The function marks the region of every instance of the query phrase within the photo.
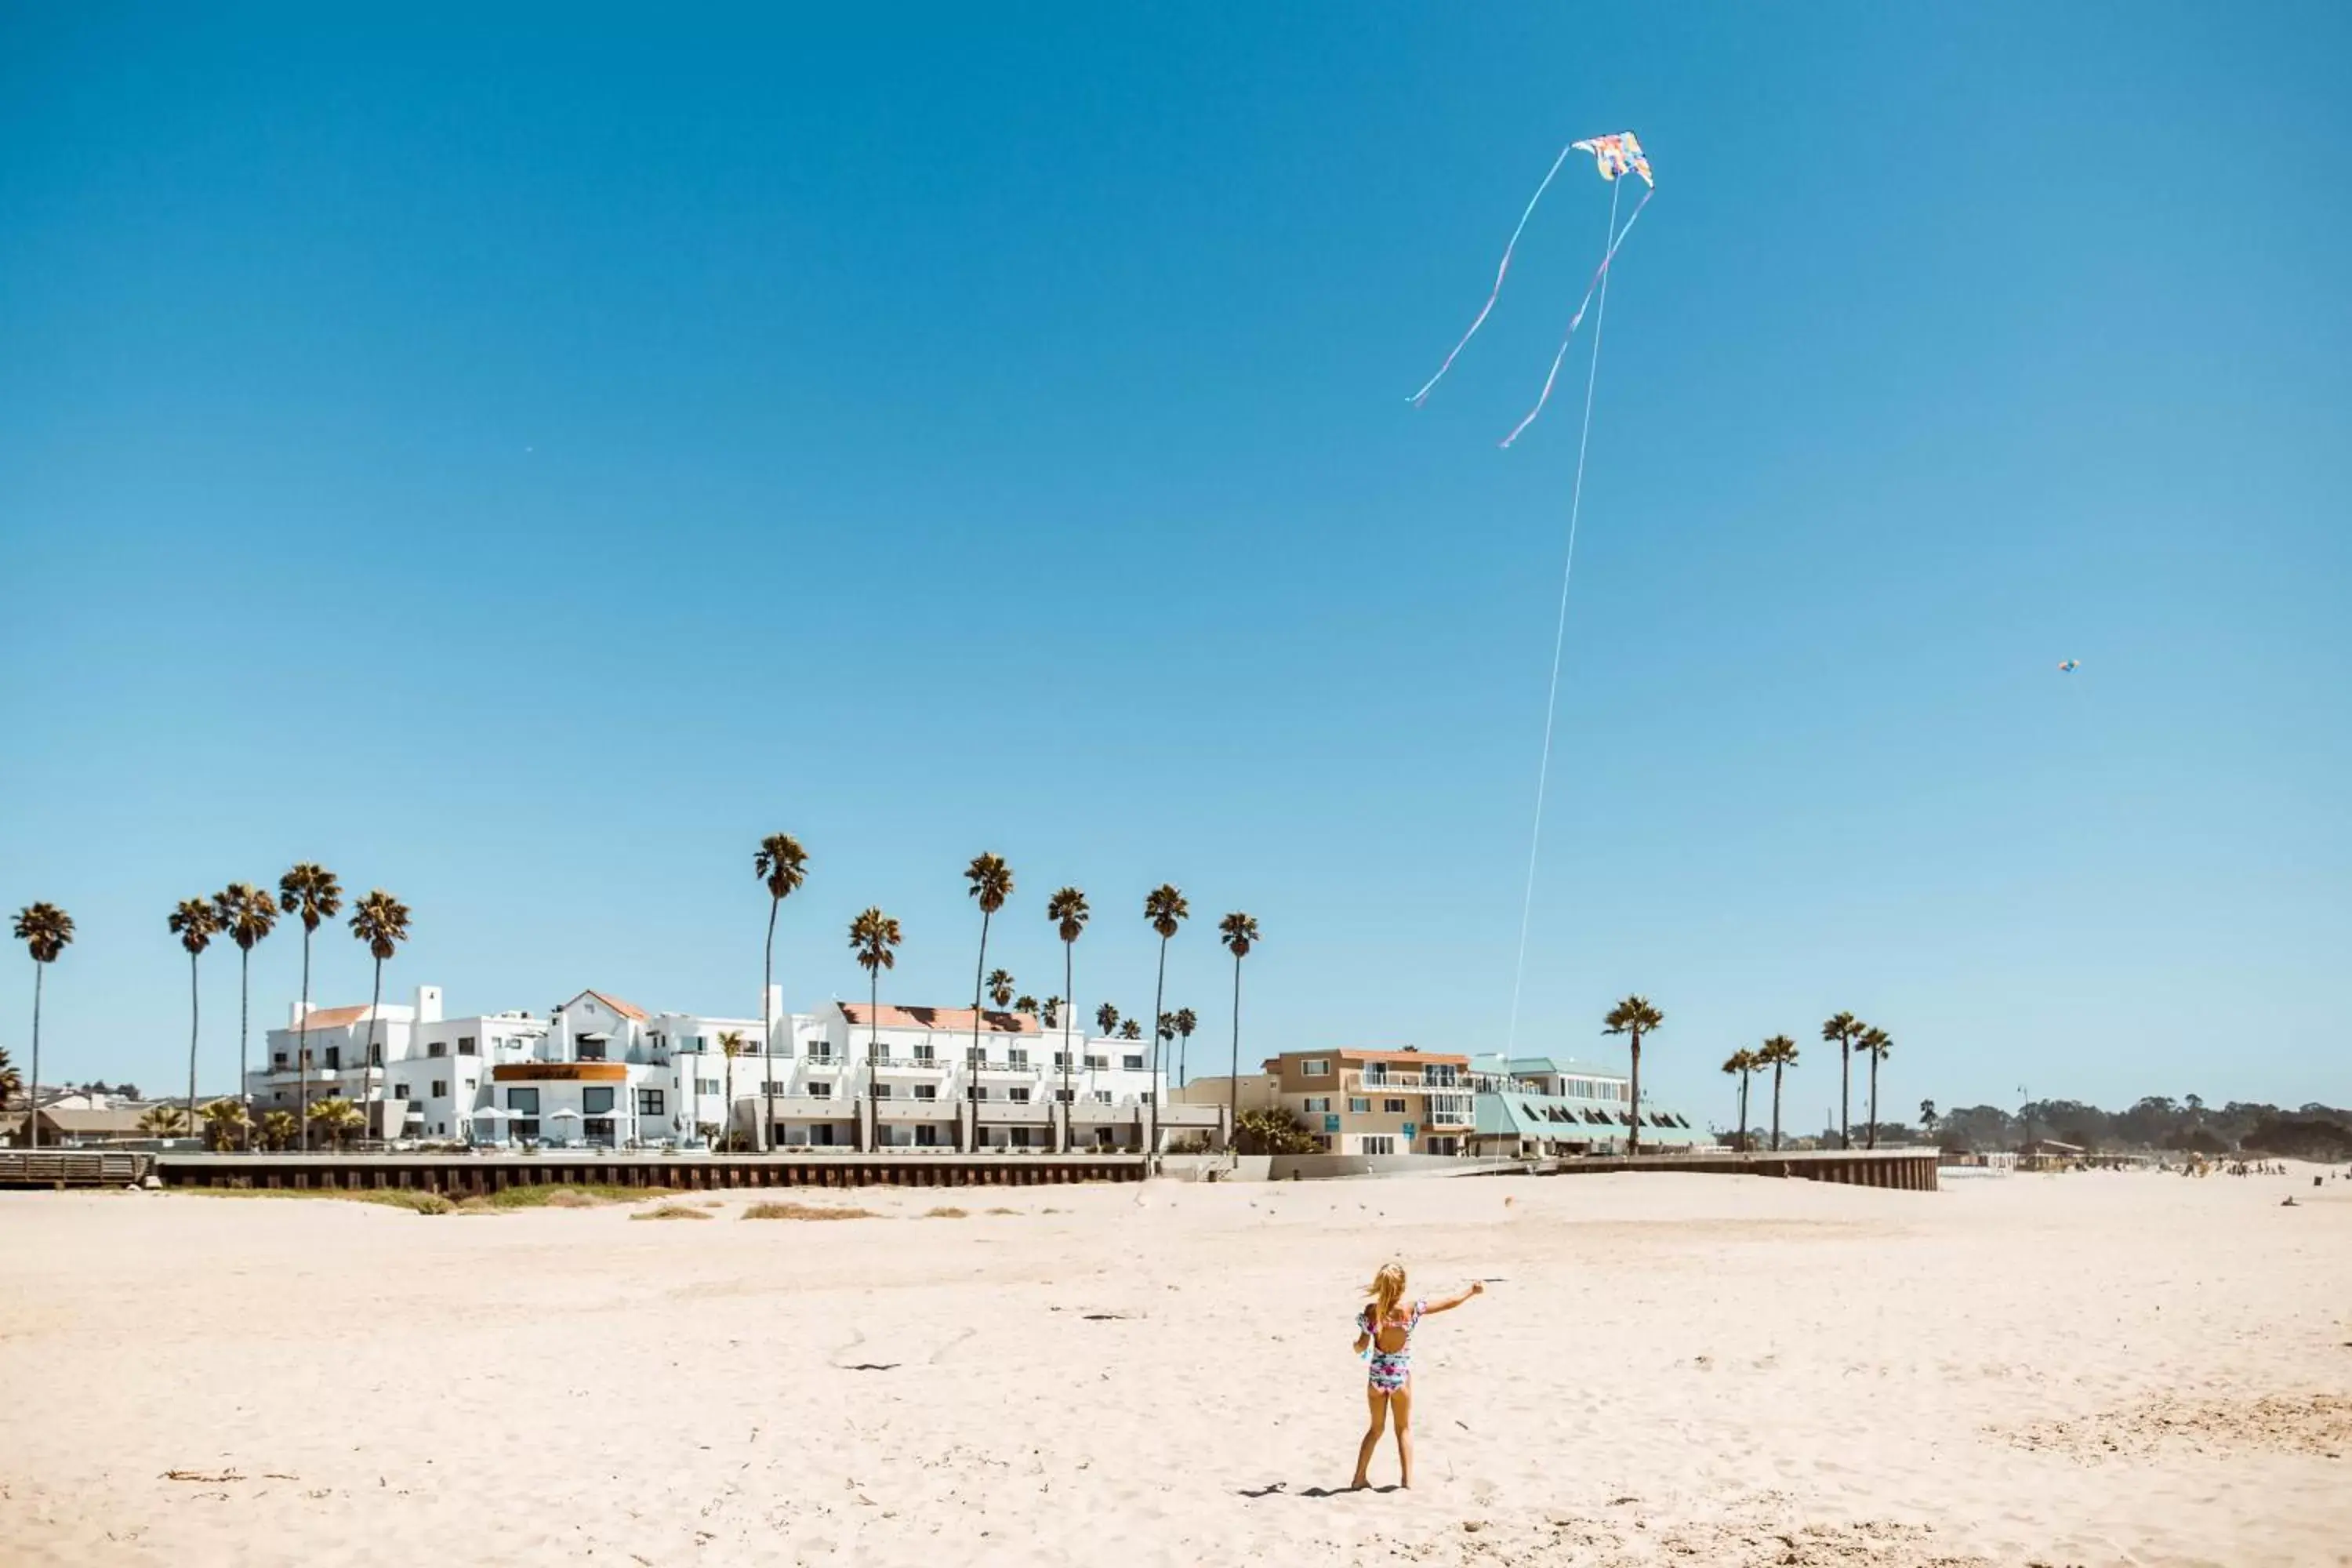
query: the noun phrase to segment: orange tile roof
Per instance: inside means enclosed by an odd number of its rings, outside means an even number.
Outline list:
[[[903,1007],[883,1004],[878,1010],[878,1026],[970,1032],[974,1028],[974,1012],[970,1008]],[[1031,1014],[992,1011],[982,1014],[981,1027],[987,1033],[1041,1034],[1038,1019]],[[874,1025],[874,1016],[866,1005],[845,1002],[839,1004],[849,1024],[865,1026]]]
[[[644,1023],[649,1017],[646,1013],[634,1005],[611,994],[592,989],[582,994],[587,996],[593,997],[620,1016]]]
[[[1464,1055],[1415,1051],[1401,1051],[1341,1048],[1329,1053],[1339,1060],[1409,1064],[1419,1063],[1468,1067],[1470,1058]]]
[[[365,1018],[369,1011],[367,1004],[352,1006],[313,1009],[303,1021],[289,1026],[289,1032],[295,1032],[306,1026],[312,1030],[346,1026],[359,1022]]]

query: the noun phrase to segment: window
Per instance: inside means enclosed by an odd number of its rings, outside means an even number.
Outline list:
[[[583,1120],[583,1131],[584,1137],[611,1139],[614,1134],[614,1124],[610,1117],[602,1118],[591,1117]]]
[[[705,1096],[717,1095],[722,1092],[722,1079],[698,1079],[696,1082],[696,1090],[698,1094]]]
[[[583,1110],[586,1117],[610,1116],[614,1107],[615,1091],[611,1086],[593,1087],[583,1089]]]
[[[929,1147],[938,1145],[939,1142],[938,1134],[939,1130],[935,1125],[928,1123],[919,1123],[915,1129],[915,1143],[919,1146]]]
[[[1302,1076],[1311,1078],[1330,1077],[1330,1065],[1328,1058],[1310,1058],[1301,1061],[1300,1071]]]
[[[1144,1070],[1145,1059],[1141,1054],[1129,1054],[1122,1057],[1122,1065],[1125,1070],[1133,1071]]]
[[[435,1040],[427,1044],[427,1057],[436,1058],[445,1057],[447,1053],[447,1046],[446,1041]]]
[[[1064,1070],[1069,1068],[1072,1064],[1070,1053],[1056,1051],[1052,1055],[1052,1065],[1055,1070]]]
[[[536,1118],[540,1111],[540,1090],[535,1088],[510,1088],[508,1091],[508,1109],[519,1115]]]
[[[1328,1096],[1314,1096],[1303,1098],[1301,1108],[1303,1112],[1312,1114],[1328,1113],[1332,1098]]]
[[[331,1047],[324,1049],[324,1066],[330,1069],[339,1069],[341,1052],[340,1047]]]
[[[977,1085],[971,1086],[971,1098],[976,1101],[988,1100],[991,1095],[986,1086]]]
[[[919,1044],[913,1047],[913,1060],[919,1065],[934,1065],[936,1058],[934,1047],[928,1043]]]
[[[1028,1052],[1024,1049],[1010,1048],[1007,1053],[1007,1065],[1013,1068],[1027,1068],[1030,1064]]]
[[[1386,1114],[1402,1114],[1407,1109],[1406,1100],[1401,1097],[1390,1097],[1383,1100],[1383,1110]]]
[[[273,1054],[273,1067],[282,1068],[288,1065],[289,1054],[281,1051]]]
[[[834,1058],[831,1043],[824,1041],[817,1041],[811,1044],[808,1053],[808,1060],[814,1064],[830,1064]]]
[[[457,1055],[461,1057],[478,1056],[477,1037],[460,1037],[457,1041]]]
[[[431,1084],[431,1096],[436,1099],[447,1098],[449,1090],[447,1080],[433,1080]]]
[[[826,1100],[833,1097],[834,1085],[828,1081],[813,1081],[805,1086],[805,1092],[809,1098],[818,1100]]]
[[[1071,1104],[1075,1098],[1075,1091],[1067,1089],[1057,1089],[1055,1092],[1055,1099],[1060,1103],[1066,1105]]]
[[[919,1083],[913,1087],[913,1097],[919,1100],[936,1100],[938,1097],[938,1085],[933,1083]]]
[[[515,1136],[524,1139],[537,1139],[540,1134],[540,1121],[534,1118],[520,1120],[512,1123]]]
[[[409,1090],[407,1085],[400,1084],[393,1087],[393,1097],[404,1100],[409,1098]]]
[[[1109,1065],[1108,1056],[1088,1054],[1085,1058],[1085,1068],[1089,1070],[1106,1070]]]
[[[641,1116],[660,1116],[665,1114],[665,1093],[661,1089],[641,1089],[636,1091],[636,1111]]]
[[[1014,1086],[1008,1089],[1007,1097],[1013,1103],[1029,1103],[1031,1097],[1031,1090],[1025,1086]]]
[[[887,1100],[894,1097],[894,1086],[886,1082],[877,1082],[872,1089],[873,1097],[878,1100]]]
[[[1093,1097],[1097,1103],[1107,1106],[1112,1104],[1112,1094],[1107,1090],[1096,1090]]]
[[[1366,1155],[1390,1155],[1395,1153],[1395,1138],[1391,1134],[1366,1134],[1361,1137],[1361,1152]]]
[[[1348,1108],[1350,1114],[1369,1114],[1370,1110],[1370,1101],[1369,1097],[1356,1097],[1352,1096],[1349,1098]]]
[[[583,1039],[575,1042],[576,1059],[584,1062],[603,1062],[606,1060],[606,1041],[599,1039]]]
[[[368,1048],[368,1061],[370,1066],[382,1066],[383,1062],[383,1046],[380,1043],[371,1043]]]

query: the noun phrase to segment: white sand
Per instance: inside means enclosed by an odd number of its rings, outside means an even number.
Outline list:
[[[2352,1552],[2352,1181],[2315,1190],[2295,1178],[2020,1177],[1916,1194],[1702,1176],[856,1194],[887,1216],[849,1223],[742,1222],[736,1196],[708,1223],[632,1221],[626,1208],[436,1218],[338,1202],[120,1194],[0,1194],[0,1560],[13,1565],[460,1563],[2347,1563]],[[1341,1496],[1364,1409],[1349,1325],[1359,1281],[1391,1255],[1433,1295],[1474,1274],[1503,1281],[1419,1337],[1417,1489]],[[971,1209],[964,1219],[917,1217],[942,1201]]]

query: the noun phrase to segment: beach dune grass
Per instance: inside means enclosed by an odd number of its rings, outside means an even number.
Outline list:
[[[749,1205],[740,1217],[749,1220],[845,1220],[876,1217],[875,1211],[855,1206],[812,1205],[794,1202],[762,1202]]]
[[[713,1216],[707,1210],[681,1203],[667,1202],[651,1208],[638,1211],[628,1216],[632,1220],[669,1220],[685,1219],[707,1221]]]
[[[425,1191],[397,1189],[366,1190],[209,1187],[189,1187],[173,1195],[278,1200],[310,1199],[367,1204],[402,1209],[423,1215],[443,1215],[457,1212],[459,1205],[443,1194]]]

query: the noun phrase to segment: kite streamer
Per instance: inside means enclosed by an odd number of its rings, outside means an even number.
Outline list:
[[[1484,323],[1498,298],[1520,237],[1536,207],[1571,151],[1579,150],[1579,144],[1572,143],[1563,147],[1526,206],[1505,248],[1492,290],[1472,323],[1429,381],[1408,400],[1415,406],[1421,406],[1463,350]]]
[[[1613,236],[1565,332],[1545,380],[1536,405],[1498,445],[1507,449],[1541,413],[1548,402],[1564,357],[1598,290],[1602,288],[1613,257],[1654,193],[1653,188],[1646,191],[1621,231],[1614,228],[1615,202],[1612,195],[1612,222]]]

